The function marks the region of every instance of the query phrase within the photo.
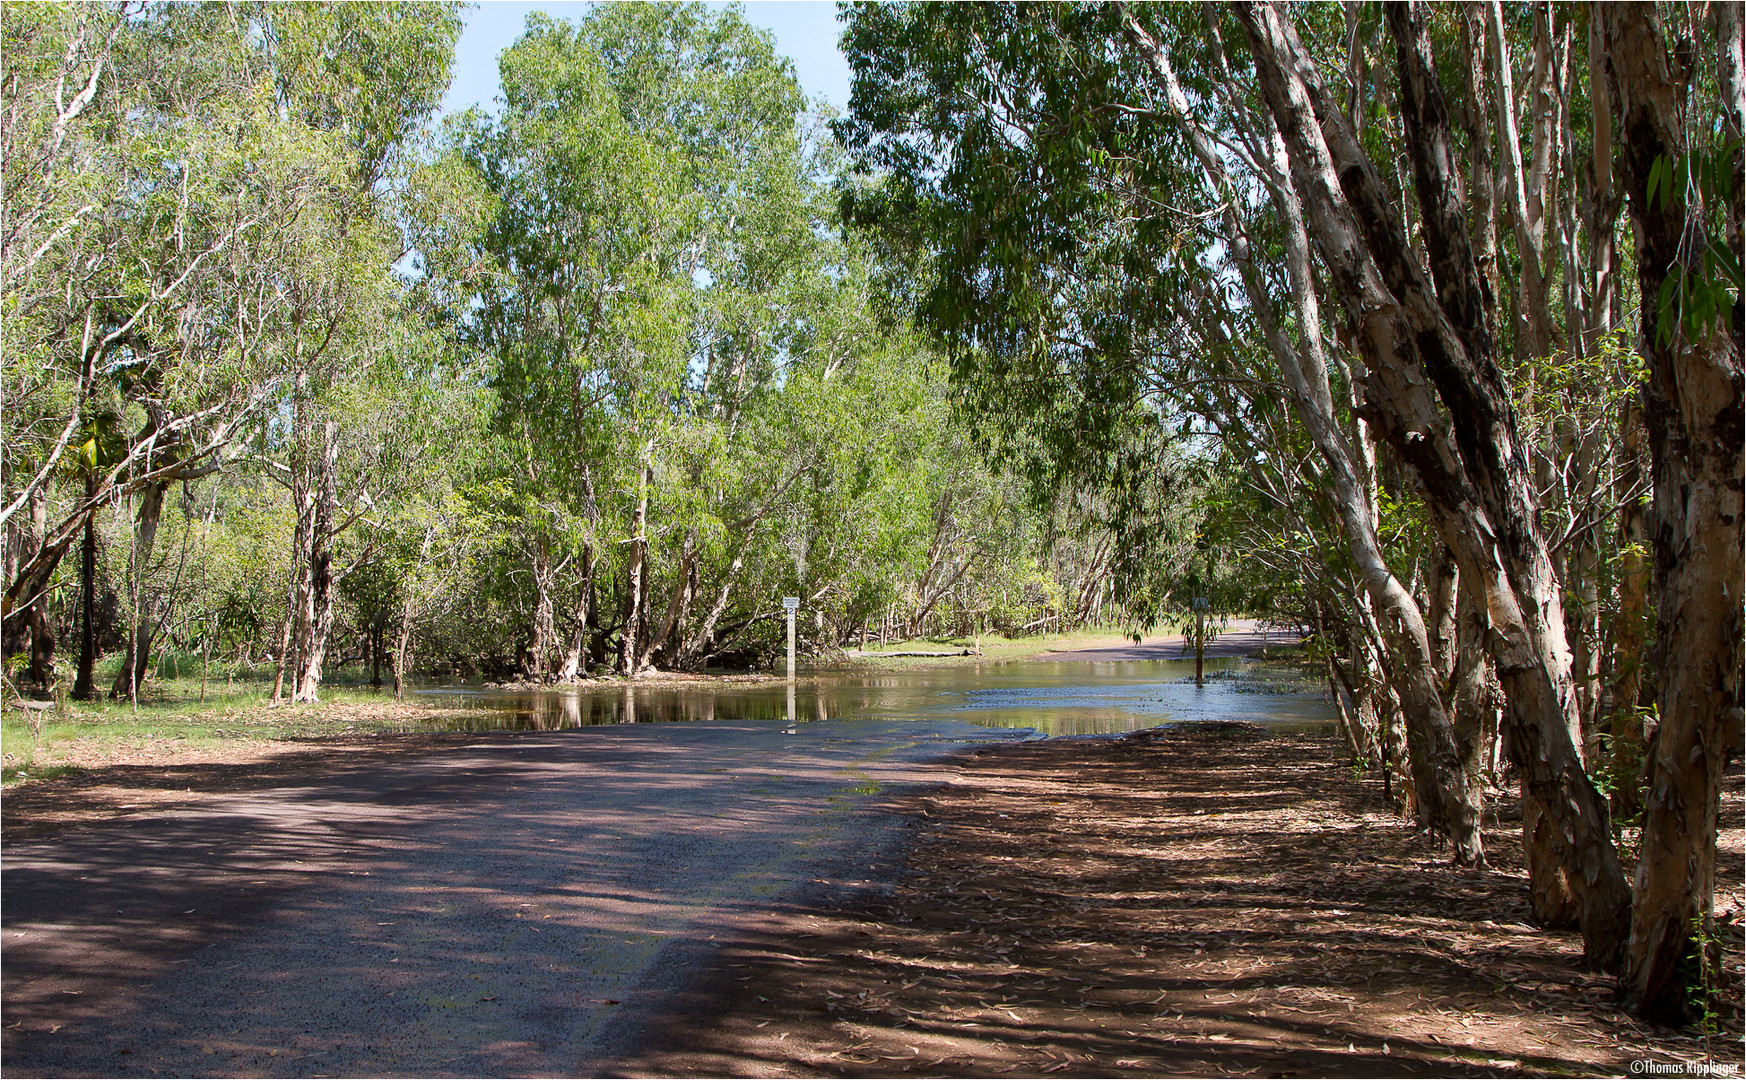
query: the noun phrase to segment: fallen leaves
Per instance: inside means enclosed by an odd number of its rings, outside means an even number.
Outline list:
[[[895,891],[851,911],[806,911],[735,953],[753,965],[723,978],[744,996],[743,976],[772,1000],[755,1027],[729,1003],[718,1020],[663,1033],[664,1048],[635,1063],[636,1070],[670,1075],[768,1074],[770,1062],[749,1041],[773,1016],[797,1036],[783,1045],[783,1070],[854,1076],[1083,1073],[1325,1074],[1347,1061],[1355,1072],[1447,1075],[1452,1066],[1586,1073],[1613,1071],[1665,1041],[1612,1008],[1609,983],[1583,971],[1577,935],[1525,927],[1518,832],[1488,835],[1492,870],[1454,871],[1431,839],[1388,813],[1335,762],[1338,751],[1317,736],[1208,738],[1196,733],[1148,733],[1145,738],[1016,744],[965,758],[959,783],[924,794],[913,804],[931,826],[915,832]],[[1737,984],[1738,950],[1728,959]]]

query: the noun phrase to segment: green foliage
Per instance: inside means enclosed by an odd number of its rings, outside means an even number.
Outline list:
[[[1192,229],[1158,233],[1117,220],[1174,162],[1168,138],[1094,100],[1038,151],[1078,186],[985,188],[987,232],[967,239],[956,267],[1002,252],[1001,281],[948,281],[903,222],[903,184],[856,173],[769,38],[737,12],[689,4],[603,5],[571,24],[537,14],[501,60],[503,110],[431,120],[460,27],[456,4],[346,5],[6,5],[0,16],[19,122],[5,128],[6,272],[0,339],[6,393],[4,502],[13,516],[42,503],[28,543],[76,534],[87,480],[99,493],[97,588],[112,650],[133,616],[156,622],[159,679],[186,676],[191,656],[228,675],[275,671],[307,544],[328,424],[337,431],[332,535],[326,538],[339,596],[330,658],[351,658],[409,626],[416,658],[441,671],[517,666],[542,603],[552,612],[555,650],[583,635],[599,654],[624,631],[629,552],[646,544],[646,623],[676,612],[660,664],[752,659],[776,640],[775,596],[805,596],[807,646],[830,649],[872,624],[896,630],[1065,629],[1130,613],[1145,622],[1169,608],[1195,535],[1198,450],[1180,437],[1181,403],[1157,394],[1150,352],[1180,325],[1119,310],[1162,311],[1205,283]],[[173,483],[150,559],[135,560],[134,501],[151,468]],[[63,643],[78,615],[73,562],[48,559],[42,599]],[[1031,41],[1113,25],[1109,11],[1070,7],[1018,27]],[[847,192],[863,220],[884,206],[883,229],[844,225],[839,210]],[[1068,66],[1054,65],[1049,102],[1069,101]],[[56,87],[96,88],[70,115]],[[936,78],[949,81],[964,65],[940,52]],[[933,296],[919,328],[903,299]],[[976,375],[975,355],[1003,364],[999,378]],[[1166,249],[1175,270],[1161,277],[1147,261]],[[1020,158],[990,166],[1016,184]],[[945,221],[934,204],[911,224]]]
[[[881,172],[880,181],[846,189],[847,213],[886,234],[889,248],[916,252],[928,269],[912,299],[919,318],[949,352],[962,405],[986,453],[1026,474],[1043,502],[1068,489],[1098,490],[1105,526],[1116,530],[1122,592],[1146,608],[1170,590],[1165,580],[1182,569],[1166,557],[1184,535],[1181,515],[1164,511],[1191,501],[1174,437],[1185,428],[1174,384],[1185,374],[1179,314],[1208,279],[1193,226],[1149,209],[1165,190],[1180,195],[1187,148],[1175,131],[1123,103],[1137,93],[1135,67],[1114,43],[1123,37],[1121,9],[1095,5],[853,5],[844,46],[856,71],[852,115],[836,128],[861,168]]]
[[[1663,213],[1681,205],[1697,223],[1696,238],[1687,260],[1669,267],[1656,299],[1657,343],[1666,346],[1682,331],[1688,340],[1697,341],[1712,332],[1733,333],[1733,311],[1746,287],[1741,254],[1730,239],[1727,207],[1736,200],[1734,180],[1742,150],[1740,139],[1730,139],[1708,150],[1679,156],[1658,155],[1651,164],[1644,197],[1653,205],[1657,200]]]

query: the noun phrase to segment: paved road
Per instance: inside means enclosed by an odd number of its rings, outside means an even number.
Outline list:
[[[932,763],[965,744],[1021,734],[933,722],[831,721],[782,726],[707,724],[632,725],[491,737],[393,763],[319,771],[272,788],[216,797],[197,806],[86,826],[40,841],[7,845],[0,882],[5,1075],[316,1075],[479,1076],[610,1075],[617,1055],[635,1045],[639,1028],[709,955],[709,941],[786,896],[876,883],[864,861],[896,840],[898,825],[874,806],[889,786],[951,777]]]
[[[1115,662],[1193,659],[1192,647],[1185,650],[1183,635],[1170,635],[1145,640],[1138,644],[1045,653],[1035,659],[1053,661]],[[1295,644],[1302,640],[1298,632],[1263,628],[1257,620],[1233,619],[1205,644],[1205,657],[1229,657],[1246,656],[1264,648]]]

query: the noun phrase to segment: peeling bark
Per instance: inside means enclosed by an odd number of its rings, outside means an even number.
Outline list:
[[[1705,941],[1712,930],[1718,800],[1725,761],[1739,752],[1746,715],[1742,710],[1742,446],[1746,431],[1738,305],[1734,334],[1713,326],[1695,341],[1680,326],[1669,341],[1658,335],[1655,298],[1669,273],[1701,272],[1691,245],[1682,242],[1695,220],[1685,198],[1649,201],[1645,195],[1652,165],[1689,151],[1684,124],[1695,74],[1687,63],[1672,59],[1651,7],[1607,4],[1595,9],[1611,61],[1619,113],[1621,158],[1636,236],[1642,305],[1642,341],[1650,371],[1642,396],[1654,473],[1653,530],[1658,622],[1660,726],[1650,748],[1641,856],[1637,870],[1626,975],[1626,1000],[1650,1021],[1679,1024],[1692,1015],[1692,989],[1702,984],[1710,959]],[[1741,26],[1738,5],[1724,4],[1718,15],[1723,85],[1739,94]],[[1738,251],[1740,209],[1735,205],[1703,208],[1724,220]],[[1739,101],[1723,102],[1737,126]],[[1740,175],[1738,149],[1731,167]]]
[[[556,674],[557,682],[571,681],[584,674],[589,656],[590,636],[594,626],[593,599],[596,558],[593,544],[584,542],[582,555],[583,571],[574,611],[571,641]]]
[[[1285,223],[1284,238],[1297,334],[1295,346],[1270,315],[1271,301],[1250,256],[1250,239],[1235,210],[1235,192],[1211,138],[1199,129],[1167,57],[1131,17],[1128,27],[1160,78],[1175,112],[1188,126],[1192,145],[1216,192],[1223,198],[1226,235],[1256,318],[1298,413],[1328,469],[1333,497],[1353,559],[1375,614],[1375,625],[1386,646],[1385,668],[1405,720],[1404,738],[1390,741],[1406,750],[1417,804],[1429,824],[1451,837],[1457,863],[1484,865],[1477,793],[1467,783],[1456,748],[1452,723],[1441,699],[1430,637],[1417,602],[1388,567],[1375,531],[1375,508],[1370,488],[1361,481],[1358,457],[1339,426],[1321,336],[1321,317],[1301,199],[1289,184],[1291,168],[1288,152],[1275,125],[1261,134],[1272,175],[1266,178],[1276,209]]]
[[[553,588],[554,584],[554,570],[549,543],[544,536],[539,536],[533,544],[531,567],[536,596],[526,663],[526,676],[535,681],[543,681],[550,670],[549,660],[555,640]]]
[[[310,521],[308,571],[297,626],[297,677],[292,702],[318,702],[326,648],[332,627],[336,579],[333,567],[333,528],[336,498],[339,441],[337,422],[327,421],[323,426]]]
[[[156,615],[158,598],[154,592],[144,588],[143,581],[155,544],[167,482],[153,482],[142,490],[136,517],[132,564],[137,600],[127,639],[127,650],[110,692],[112,698],[127,699],[135,697],[146,676],[151,649],[158,622]]]
[[[631,535],[626,565],[626,591],[624,600],[619,662],[619,673],[626,676],[636,674],[643,660],[642,639],[646,617],[645,578],[648,546],[645,534],[649,478],[646,465],[639,476],[639,499],[631,523]]]
[[[1650,603],[1652,572],[1649,551],[1651,540],[1644,504],[1634,494],[1649,472],[1641,408],[1628,399],[1623,410],[1615,489],[1620,503],[1618,524],[1620,553],[1618,603],[1610,634],[1612,707],[1609,726],[1613,813],[1617,820],[1635,819],[1642,809],[1641,772],[1647,746],[1640,710],[1652,700],[1653,670],[1648,654],[1653,612]]]
[[[1580,892],[1581,923],[1589,962],[1607,968],[1617,964],[1624,939],[1629,893],[1613,846],[1607,809],[1582,766],[1558,586],[1540,527],[1531,478],[1486,325],[1480,278],[1458,199],[1446,108],[1434,74],[1421,12],[1385,9],[1397,42],[1404,116],[1430,269],[1400,240],[1397,215],[1356,139],[1320,88],[1319,76],[1282,11],[1270,4],[1240,4],[1236,8],[1250,42],[1265,100],[1279,124],[1333,290],[1343,303],[1368,367],[1364,380],[1366,416],[1419,477],[1441,533],[1471,587],[1483,589],[1491,625],[1488,643],[1508,695],[1517,756],[1533,791],[1559,826],[1551,855]]]

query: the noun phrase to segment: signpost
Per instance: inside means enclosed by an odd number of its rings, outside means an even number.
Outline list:
[[[787,678],[793,680],[795,676],[795,614],[800,602],[798,597],[783,597],[782,605],[786,612],[787,636]]]
[[[1197,687],[1204,686],[1203,670],[1204,666],[1204,626],[1205,614],[1209,606],[1209,600],[1204,597],[1194,597],[1193,604],[1196,615],[1195,645],[1196,655],[1196,668],[1195,679]]]

